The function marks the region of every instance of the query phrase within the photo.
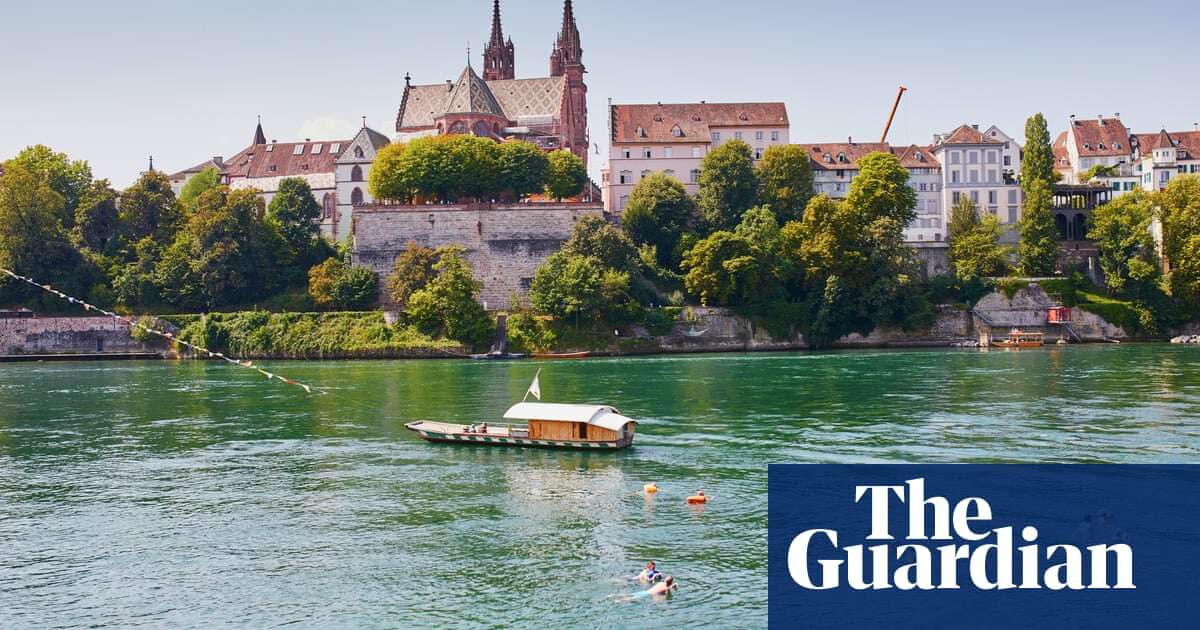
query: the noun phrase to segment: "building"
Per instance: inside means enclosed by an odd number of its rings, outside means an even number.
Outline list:
[[[364,120],[364,125],[335,161],[335,189],[334,200],[337,207],[332,214],[325,212],[322,218],[323,232],[329,233],[337,240],[342,240],[351,234],[352,225],[355,207],[375,202],[367,187],[371,167],[379,149],[391,143],[387,136],[366,126]]]
[[[610,149],[608,165],[601,173],[605,212],[618,215],[623,211],[633,189],[642,178],[653,172],[664,172],[683,183],[690,195],[697,192],[700,163],[709,150],[727,140],[736,139],[747,141],[758,160],[769,146],[789,143],[789,123],[784,103],[701,103],[685,104],[610,104]]]
[[[1118,113],[1109,118],[1099,114],[1095,119],[1080,119],[1071,114],[1062,144],[1066,162],[1070,166],[1058,170],[1063,176],[1062,183],[1102,185],[1112,190],[1115,197],[1137,188],[1138,180],[1132,169],[1131,133],[1121,121]],[[1089,179],[1088,170],[1106,166],[1106,173],[1100,173]],[[1056,155],[1056,169],[1059,162]]]
[[[1169,132],[1164,129],[1152,134],[1135,134],[1130,137],[1133,176],[1143,190],[1152,191],[1163,190],[1176,175],[1200,173],[1200,125],[1193,130],[1184,132]]]
[[[396,141],[401,142],[423,136],[447,134],[471,134],[496,140],[517,139],[532,142],[547,150],[568,149],[587,162],[590,143],[587,128],[586,86],[583,76],[586,71],[582,61],[582,48],[571,0],[565,0],[562,25],[549,59],[550,76],[520,79],[515,78],[515,48],[511,39],[505,40],[501,26],[499,0],[495,0],[491,38],[484,52],[484,76],[480,77],[469,63],[456,80],[435,84],[413,85],[409,75],[405,75],[405,86],[396,121]]]
[[[944,240],[947,219],[941,199],[941,167],[929,148],[915,145],[904,147],[893,147],[888,144],[873,142],[861,143],[850,138],[844,143],[802,144],[811,159],[815,194],[825,194],[836,199],[844,198],[849,190],[850,184],[859,171],[859,159],[875,152],[893,153],[910,174],[910,185],[917,194],[916,218],[905,230],[905,240],[911,242],[939,242]]]
[[[995,128],[980,133],[978,125],[965,124],[948,133],[935,135],[932,152],[941,166],[941,188],[942,204],[947,221],[954,204],[961,198],[968,198],[975,203],[979,210],[997,216],[1007,233],[1006,240],[1012,240],[1021,215],[1022,194],[1016,176],[1020,171],[1021,150],[1008,135],[997,129],[995,136],[990,132]],[[1010,159],[1008,165],[1003,164],[1006,151]]]

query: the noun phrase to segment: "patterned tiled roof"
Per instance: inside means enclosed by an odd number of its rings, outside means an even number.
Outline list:
[[[480,80],[488,89],[502,116],[511,121],[524,117],[561,117],[563,95],[566,84],[566,77],[537,78],[486,81]],[[443,115],[452,107],[451,100],[455,84],[407,85],[397,120],[397,131],[412,129],[432,128],[437,118]]]
[[[718,103],[613,105],[610,112],[612,119],[612,142],[694,143],[710,141],[712,127],[789,127],[785,104],[775,103]]]
[[[484,80],[475,73],[472,67],[468,65],[463,71],[450,92],[448,98],[445,113],[483,113],[498,116],[503,116],[503,110]]]
[[[1119,118],[1099,118],[1097,119],[1077,119],[1071,122],[1077,154],[1083,157],[1120,156],[1130,154],[1129,139],[1130,134],[1128,130]]]

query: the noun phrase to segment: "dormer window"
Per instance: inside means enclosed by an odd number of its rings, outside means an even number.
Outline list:
[[[748,121],[748,115],[743,112],[738,115],[739,120],[744,121]]]
[[[1084,148],[1088,150],[1092,149],[1090,143],[1085,142],[1084,144]]]
[[[915,157],[918,161],[923,162],[925,161],[925,157],[923,153],[919,152],[915,152]]]
[[[825,163],[832,163],[832,156],[828,153],[824,153],[822,158]]]
[[[1119,142],[1116,142],[1112,144],[1113,148],[1118,150],[1121,149],[1121,146]]]
[[[696,122],[700,122],[701,118],[699,114],[693,114],[692,116],[692,120]]]
[[[848,163],[848,159],[844,152],[840,152],[838,155],[838,162],[843,163]]]
[[[1106,148],[1104,143],[1100,143],[1099,145],[1099,149],[1101,150],[1105,150],[1105,148]]]
[[[356,146],[354,149],[354,154],[355,158],[362,159],[364,158],[365,154],[361,146]]]
[[[302,155],[304,151],[304,146],[303,144],[299,144],[294,147],[293,151],[293,155]]]
[[[657,122],[663,122],[663,118],[662,118],[661,114],[656,114],[654,117],[654,121]]]
[[[340,143],[334,143],[332,144],[331,144],[329,149],[330,153],[337,153],[340,149]]]
[[[671,135],[674,137],[682,137],[683,135],[682,129],[678,125],[674,125],[671,130]]]
[[[646,137],[644,130],[641,126],[637,126],[635,130],[635,136],[640,137]]]
[[[323,144],[319,143],[315,143],[317,144],[312,145],[311,152],[312,155],[320,154],[323,148]]]

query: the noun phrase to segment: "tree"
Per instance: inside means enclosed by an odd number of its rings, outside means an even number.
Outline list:
[[[529,296],[531,303],[538,311],[561,318],[572,318],[577,324],[581,316],[591,319],[597,319],[605,307],[602,289],[602,267],[594,258],[559,251],[549,257],[538,269],[530,287]]]
[[[479,201],[485,201],[490,197],[498,193],[501,176],[498,158],[499,154],[499,146],[493,139],[469,135],[454,135],[448,142],[450,152],[449,159],[457,178],[451,187],[452,192],[461,197],[469,197]]]
[[[483,284],[474,279],[463,249],[457,246],[444,250],[435,265],[436,277],[425,287],[413,293],[408,300],[406,312],[410,319],[421,329],[430,334],[441,334],[472,347],[481,347],[487,344],[493,332],[493,322],[475,298]]]
[[[151,236],[161,244],[170,243],[183,223],[184,218],[166,175],[157,171],[149,171],[141,176],[133,185],[123,191],[120,203],[120,219],[123,233],[130,242],[136,242],[147,236]]]
[[[377,295],[377,285],[374,273],[369,267],[350,265],[336,258],[330,258],[310,268],[308,275],[309,281],[308,288],[309,294],[318,307],[324,309],[351,310],[365,310],[373,304]]]
[[[417,192],[416,169],[408,162],[406,154],[408,147],[407,143],[393,143],[385,146],[378,151],[368,177],[368,189],[373,198],[377,199],[409,202]]]
[[[1100,251],[1100,265],[1105,275],[1105,281],[1110,293],[1141,293],[1142,289],[1155,285],[1161,269],[1151,231],[1154,209],[1151,196],[1139,191],[1121,196],[1095,209],[1088,237],[1095,241]]]
[[[583,191],[588,181],[586,169],[581,158],[566,150],[560,150],[549,153],[545,185],[546,194],[556,200],[578,196]]]
[[[702,305],[741,305],[751,301],[751,288],[758,285],[763,269],[751,243],[748,239],[733,232],[718,230],[700,241],[683,256],[682,267],[685,273],[684,279],[688,292],[698,296]]]
[[[25,149],[2,165],[1,171],[16,167],[22,167],[47,183],[51,189],[63,197],[63,204],[57,217],[65,228],[72,229],[76,211],[81,199],[88,190],[92,180],[92,171],[86,161],[72,160],[64,153],[56,152],[44,145],[34,145]]]
[[[195,212],[170,246],[164,250],[155,270],[156,283],[163,298],[175,305],[186,308],[210,308],[248,301],[268,295],[278,289],[283,283],[276,264],[280,250],[287,247],[286,242],[264,220],[265,209],[261,198],[255,190],[231,191],[224,186],[203,193],[197,200]]]
[[[621,216],[621,226],[636,245],[653,245],[656,249],[658,263],[667,268],[677,268],[679,259],[677,248],[680,239],[693,221],[695,214],[695,204],[680,182],[660,172],[642,178],[632,191],[627,205]]]
[[[81,198],[76,211],[73,234],[77,243],[95,252],[104,253],[118,235],[119,227],[118,193],[112,189],[107,180],[97,180],[91,184]]]
[[[562,251],[568,254],[592,258],[599,262],[602,267],[627,272],[635,266],[637,259],[636,246],[627,235],[600,216],[590,215],[582,218],[573,226],[572,237],[562,246]]]
[[[805,149],[798,145],[773,145],[766,149],[757,168],[758,194],[758,201],[769,208],[780,224],[801,218],[805,207],[813,195],[813,179],[811,161]]]
[[[980,277],[1002,275],[1008,262],[1009,248],[999,243],[1003,229],[996,215],[987,214],[977,224],[966,231],[958,234],[949,243],[949,256],[957,275],[965,279]]]
[[[1174,177],[1165,189],[1155,194],[1155,200],[1160,208],[1162,227],[1162,252],[1171,267],[1170,281],[1173,297],[1195,303],[1200,302],[1200,177],[1188,175]]]
[[[1026,195],[1030,195],[1031,187],[1035,181],[1042,181],[1049,185],[1056,180],[1053,152],[1045,118],[1040,112],[1027,119],[1025,127],[1025,136],[1026,140],[1022,161],[1021,184]]]
[[[751,148],[746,142],[736,139],[724,143],[709,152],[702,160],[698,184],[698,203],[710,228],[716,230],[731,230],[739,222],[743,212],[755,205],[757,190]]]
[[[320,232],[318,221],[321,216],[321,206],[316,200],[308,183],[301,178],[289,177],[281,180],[267,210],[267,219],[301,260],[307,261]]]
[[[221,175],[215,167],[207,167],[188,179],[179,192],[178,201],[184,209],[190,209],[198,197],[205,192],[220,185]]]
[[[1080,176],[1080,182],[1087,183],[1096,178],[1100,178],[1113,177],[1119,175],[1119,169],[1117,165],[1111,165],[1097,164],[1084,171]]]
[[[916,217],[916,191],[908,184],[909,172],[900,163],[899,159],[891,153],[873,152],[859,160],[859,174],[853,179],[846,197],[846,203],[865,215],[863,219],[870,221],[880,218],[886,218],[899,224],[901,229],[911,223]]]
[[[393,302],[403,308],[412,294],[428,285],[436,276],[435,266],[439,257],[439,252],[431,248],[419,245],[413,242],[408,242],[404,250],[396,257],[393,268],[393,272],[388,276],[387,283],[388,293]]]
[[[62,290],[74,293],[83,288],[74,274],[82,262],[79,254],[70,244],[65,230],[59,220],[65,203],[63,196],[54,190],[42,174],[30,170],[21,163],[9,161],[0,177],[0,265],[15,272],[56,286]],[[6,292],[11,300],[38,299],[43,297],[21,285]]]
[[[948,242],[953,243],[955,238],[972,232],[980,225],[981,221],[977,204],[966,195],[961,195],[952,207],[947,237]]]
[[[532,143],[521,141],[508,141],[499,145],[497,158],[499,173],[498,189],[510,192],[517,201],[542,190],[549,166],[549,160],[545,152]]]
[[[1046,276],[1054,273],[1059,257],[1058,235],[1051,208],[1052,196],[1049,181],[1037,179],[1022,183],[1026,188],[1020,224],[1020,241],[1018,251],[1022,273],[1031,276]]]

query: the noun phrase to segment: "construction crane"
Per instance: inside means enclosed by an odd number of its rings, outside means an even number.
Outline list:
[[[896,97],[880,141],[882,143],[886,143],[888,134],[902,97],[907,88],[901,85],[898,90]]]

